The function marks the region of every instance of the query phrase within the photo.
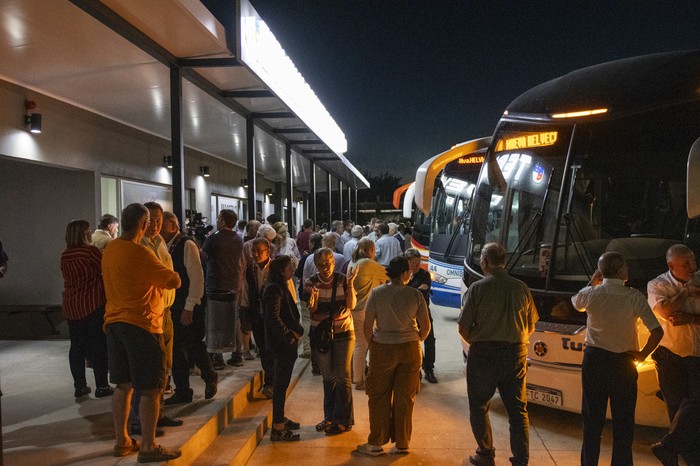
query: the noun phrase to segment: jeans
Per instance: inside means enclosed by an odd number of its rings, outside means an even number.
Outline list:
[[[659,346],[652,354],[652,358],[655,362],[658,375],[659,383],[667,407],[669,418],[672,422],[681,404],[685,398],[689,398],[700,399],[700,357],[686,356],[688,357],[682,357],[672,352],[663,346]]]
[[[192,325],[183,326],[180,322],[182,309],[172,311],[173,328],[174,328],[172,373],[176,391],[187,392],[190,388],[189,375],[190,361],[200,368],[202,379],[207,383],[217,382],[218,377],[213,368],[213,364],[207,352],[204,340],[205,326],[204,305],[198,305],[194,308]]]
[[[85,366],[86,357],[91,360],[93,368],[96,388],[108,387],[107,339],[102,327],[104,320],[104,307],[101,306],[85,318],[78,320],[67,320],[71,344],[69,352],[69,364],[74,383],[74,388],[78,389],[87,386]]]
[[[323,353],[313,350],[323,377],[324,393],[324,419],[345,426],[350,426],[354,424],[353,404],[351,386],[351,362],[354,345],[354,337],[351,332],[347,337],[334,338],[330,351]]]
[[[488,412],[491,400],[497,388],[508,415],[510,430],[511,463],[518,465],[527,465],[529,460],[529,428],[525,384],[527,348],[525,344],[499,343],[492,345],[487,342],[477,342],[471,345],[467,358],[467,371],[466,375],[470,413],[470,424],[478,446],[476,451],[479,455],[490,458],[495,456],[492,431]]]
[[[428,335],[424,341],[424,351],[422,367],[424,372],[432,372],[434,369],[434,365],[436,357],[435,348],[435,342],[436,342],[433,323],[433,319],[429,309],[428,311],[431,327],[430,331]]]
[[[261,364],[264,372],[264,381],[263,385],[272,387],[274,383],[274,356],[266,341],[265,328],[265,324],[262,315],[255,309],[252,319],[252,329],[256,347],[261,360]]]
[[[372,342],[370,346],[370,367],[366,385],[368,400],[370,424],[369,444],[381,446],[393,439],[398,448],[408,448],[412,431],[412,417],[415,399],[420,387],[421,345],[419,341],[396,344],[384,344]]]
[[[584,352],[582,368],[582,385],[583,391],[582,402],[583,438],[581,454],[581,466],[596,466],[599,460],[601,436],[604,426],[607,407],[609,399],[612,416],[613,431],[612,466],[629,466],[633,465],[632,446],[634,435],[634,417],[637,395],[637,382],[638,374],[632,357],[625,353],[614,353],[598,348],[588,346]]]
[[[274,381],[272,401],[273,407],[273,424],[280,424],[284,422],[285,416],[284,412],[287,393],[295,363],[297,357],[298,349],[296,344],[292,345],[280,344],[273,353],[274,371]]]

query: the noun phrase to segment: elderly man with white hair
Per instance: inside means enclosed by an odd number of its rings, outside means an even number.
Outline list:
[[[364,231],[362,226],[356,225],[351,228],[351,237],[345,244],[343,250],[343,255],[346,262],[352,261],[352,254],[360,238],[362,238]]]

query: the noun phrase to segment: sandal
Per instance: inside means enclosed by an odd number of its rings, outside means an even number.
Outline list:
[[[341,424],[332,423],[325,431],[325,435],[329,436],[338,435],[347,432],[351,430],[351,426],[345,426]]]
[[[115,445],[113,451],[113,456],[118,457],[123,457],[140,450],[141,443],[138,440],[131,438],[129,444],[123,446]]]
[[[323,420],[315,426],[316,431],[320,432],[323,431],[327,430],[330,425],[332,424],[330,420]]]
[[[278,430],[273,427],[271,430],[270,440],[274,442],[275,441],[296,441],[300,440],[300,434],[292,432],[291,430],[287,429]]]

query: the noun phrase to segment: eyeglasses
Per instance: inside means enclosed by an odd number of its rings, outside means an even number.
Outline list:
[[[269,252],[269,250],[267,249],[260,249],[258,250],[254,250],[253,249],[252,254],[256,256],[265,254]]]

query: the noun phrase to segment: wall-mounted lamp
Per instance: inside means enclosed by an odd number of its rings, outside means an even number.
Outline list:
[[[205,177],[209,177],[210,175],[210,171],[209,166],[203,165],[205,166],[200,166],[200,174]]]
[[[269,197],[275,196],[274,195],[273,190],[270,188],[266,188],[264,192],[265,195]]]
[[[32,133],[41,133],[42,129],[42,115],[38,113],[33,113],[30,115],[25,115],[25,125],[28,130]]]
[[[249,184],[248,183],[248,179],[246,178],[242,178],[240,182],[242,187],[244,188],[248,188]]]
[[[33,113],[29,114],[25,114],[24,119],[24,123],[26,128],[32,133],[41,133],[42,129],[42,115],[39,113]],[[33,110],[37,108],[36,102],[27,100],[25,103],[25,110],[28,111]]]
[[[163,159],[163,165],[168,168],[173,168],[173,160],[172,156],[164,156]]]

